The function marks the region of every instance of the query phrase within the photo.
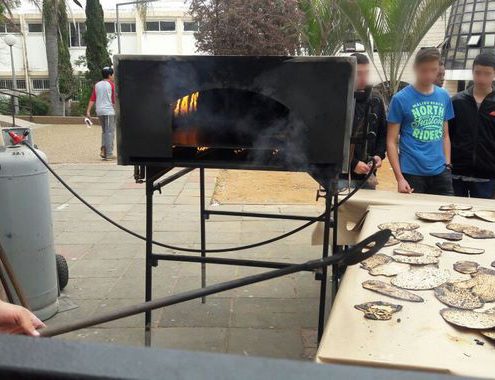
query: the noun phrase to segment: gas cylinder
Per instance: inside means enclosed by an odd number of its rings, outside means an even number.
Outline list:
[[[46,168],[26,146],[20,145],[0,145],[0,241],[28,302],[30,308],[40,319],[46,320],[58,312],[58,283],[52,221],[49,182],[49,174]],[[44,157],[43,152],[37,151]]]

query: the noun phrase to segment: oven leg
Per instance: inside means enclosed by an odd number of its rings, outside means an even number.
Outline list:
[[[334,191],[333,199],[333,203],[335,207],[333,211],[332,248],[332,255],[339,253],[338,240],[337,234],[338,224],[338,195],[337,191]],[[331,301],[333,304],[339,286],[340,272],[340,268],[338,264],[332,265],[332,288]]]
[[[145,272],[145,301],[150,301],[152,298],[152,266],[153,262],[152,257],[153,221],[153,181],[148,174],[146,184],[146,249]],[[145,346],[151,346],[151,311],[149,310],[145,312]]]
[[[331,215],[332,201],[331,186],[328,186],[326,191],[325,202],[324,227],[323,239],[322,258],[328,257],[330,240],[329,238],[331,223]],[[318,343],[321,339],[323,334],[325,320],[326,290],[327,290],[327,279],[328,275],[327,271],[327,267],[323,267],[321,275],[320,292],[319,314],[318,327]]]
[[[201,245],[201,256],[202,258],[206,257],[206,224],[205,201],[205,171],[204,167],[199,169],[200,181],[200,223]],[[201,286],[202,288],[206,287],[206,263],[201,263]],[[201,298],[203,305],[206,301],[206,297]]]

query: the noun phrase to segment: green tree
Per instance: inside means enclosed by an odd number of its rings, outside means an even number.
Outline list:
[[[65,101],[75,95],[76,89],[76,80],[74,76],[73,69],[70,58],[69,45],[68,47],[69,39],[69,25],[66,6],[64,2],[60,1],[58,4],[58,13],[57,11],[59,33],[57,42],[58,46],[58,86],[60,98],[62,99],[62,115],[65,116]]]
[[[303,24],[301,29],[302,41],[309,55],[334,55],[338,53],[344,43],[353,33],[353,28],[345,15],[341,12],[339,7],[333,1],[325,0],[300,0],[300,7],[304,14]]]
[[[87,75],[87,79],[92,83],[94,83],[101,79],[101,69],[105,66],[111,66],[111,60],[107,48],[107,36],[104,21],[104,14],[99,0],[87,0],[85,12],[86,12],[86,30],[85,34],[86,48],[86,61],[88,70]]]
[[[452,4],[456,0],[328,0],[336,3],[349,20],[376,68],[383,82],[389,82],[389,97],[398,90],[403,72],[415,50],[425,35],[437,20]],[[375,62],[373,53],[376,49],[380,62],[380,66]]]

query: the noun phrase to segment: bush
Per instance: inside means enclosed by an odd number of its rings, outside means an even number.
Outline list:
[[[0,114],[3,115],[11,115],[12,113],[12,107],[10,97],[2,96],[0,98]]]
[[[24,95],[19,98],[19,114],[23,115],[29,115],[31,112],[31,102],[32,104],[32,115],[38,115],[42,116],[44,115],[48,115],[50,105],[48,101],[41,96],[31,96],[31,99],[28,95]]]

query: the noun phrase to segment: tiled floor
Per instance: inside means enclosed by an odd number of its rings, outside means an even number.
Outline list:
[[[315,352],[319,283],[308,273],[301,273],[214,295],[208,298],[205,305],[196,300],[153,312],[152,346],[297,359],[312,359]],[[66,256],[70,266],[70,281],[63,293],[80,306],[76,309],[60,313],[46,323],[50,325],[74,320],[144,300],[144,243],[107,223],[84,206],[53,179],[51,194],[57,252]],[[58,173],[86,199],[110,217],[134,231],[144,234],[145,204],[144,184],[134,184],[132,168],[110,164],[65,164],[54,166]],[[196,171],[171,184],[155,195],[155,240],[187,247],[199,247],[199,179]],[[298,226],[304,222],[219,216],[212,216],[207,223],[207,243],[211,248],[236,246],[269,238]],[[310,246],[311,228],[279,242],[252,250],[219,254],[217,256],[297,262],[319,257],[321,247]],[[132,345],[144,345],[144,317],[140,315],[63,335],[61,338]],[[154,271],[154,298],[200,287],[200,266],[194,263],[162,262]],[[264,205],[210,205],[216,209],[317,215],[319,211],[316,206]],[[207,284],[224,281],[263,271],[255,268],[209,265],[207,271]],[[206,189],[209,199],[213,192],[217,171],[207,171]],[[155,252],[168,252],[158,247]]]

